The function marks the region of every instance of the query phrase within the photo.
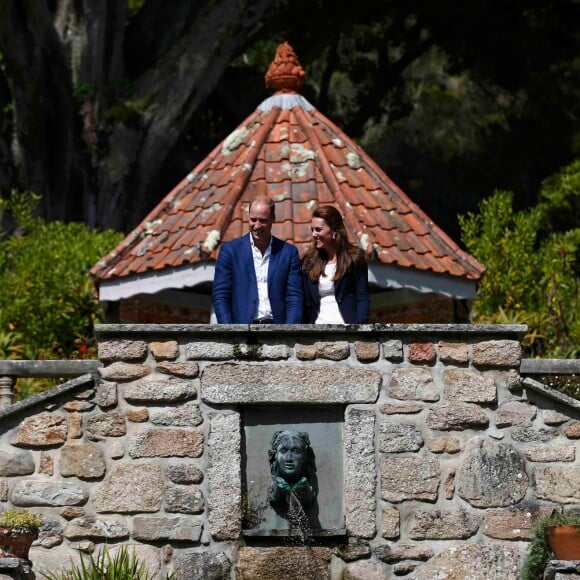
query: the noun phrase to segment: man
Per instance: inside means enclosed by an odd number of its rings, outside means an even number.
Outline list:
[[[219,253],[215,271],[213,290],[214,309],[218,323],[225,324],[235,323],[250,324],[296,324],[302,321],[302,286],[299,255],[295,247],[271,235],[271,228],[276,216],[274,202],[266,196],[259,196],[249,206],[249,234],[222,244]]]

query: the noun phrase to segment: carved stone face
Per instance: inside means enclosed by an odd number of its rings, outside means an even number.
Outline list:
[[[276,450],[276,459],[278,466],[278,471],[282,477],[291,479],[299,477],[302,471],[304,460],[304,450],[299,440],[291,437],[285,437],[280,441]]]

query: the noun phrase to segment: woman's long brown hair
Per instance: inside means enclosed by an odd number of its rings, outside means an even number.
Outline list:
[[[333,280],[338,280],[348,272],[364,264],[366,260],[364,253],[361,248],[349,242],[342,216],[334,206],[326,205],[317,208],[312,214],[312,218],[322,218],[335,234],[335,247],[337,259],[337,264],[335,274]],[[311,248],[307,251],[302,260],[302,269],[312,280],[317,282],[324,271],[328,260],[328,256],[324,250],[317,250],[314,243]]]

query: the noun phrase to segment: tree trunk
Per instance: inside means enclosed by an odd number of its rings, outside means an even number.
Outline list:
[[[5,63],[14,105],[15,141],[13,145],[20,182],[43,197],[43,214],[49,219],[56,219],[75,214],[77,199],[74,194],[78,186],[78,142],[70,71],[66,64],[63,48],[52,22],[52,18],[45,3],[37,0],[14,0],[0,2],[0,44]]]
[[[194,113],[218,82],[246,34],[278,0],[169,2],[147,1],[140,15],[127,27],[127,3],[119,0],[60,0],[53,15],[45,2],[37,0],[6,0],[0,4],[0,42],[14,103],[15,147],[21,183],[43,196],[43,213],[47,219],[81,220],[92,226],[121,229],[134,226],[167,192],[150,190],[150,186],[173,147],[183,134]],[[139,55],[143,47],[144,63],[132,57],[136,74],[127,66],[126,55]],[[158,35],[154,51],[143,45],[153,32]],[[159,19],[168,26],[159,30]]]

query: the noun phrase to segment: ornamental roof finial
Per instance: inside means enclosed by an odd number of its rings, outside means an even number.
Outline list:
[[[306,74],[299,61],[293,49],[288,42],[284,42],[277,47],[276,54],[265,75],[266,87],[280,93],[297,92],[305,82]]]

